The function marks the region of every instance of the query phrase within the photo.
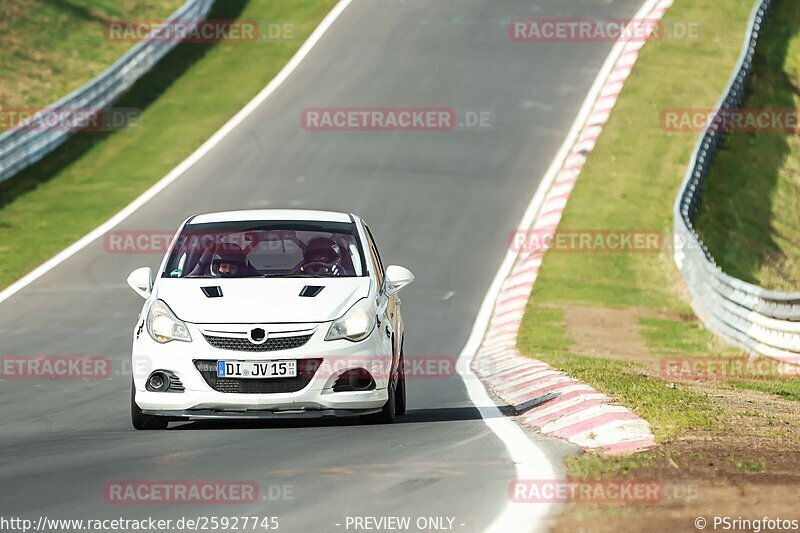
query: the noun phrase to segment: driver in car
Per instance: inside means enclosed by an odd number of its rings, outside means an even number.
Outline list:
[[[315,237],[309,241],[303,252],[303,264],[300,268],[300,273],[311,274],[328,274],[332,276],[339,276],[342,272],[340,247],[332,239],[324,237]]]
[[[244,257],[240,254],[222,253],[216,252],[212,258],[211,267],[211,271],[214,276],[221,277],[238,277],[244,275],[245,269]]]

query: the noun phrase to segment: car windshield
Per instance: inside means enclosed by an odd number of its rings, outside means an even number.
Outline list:
[[[354,223],[303,221],[238,221],[186,225],[171,250],[162,277],[181,278],[229,277],[236,278],[271,277],[350,277],[366,275],[364,256]]]

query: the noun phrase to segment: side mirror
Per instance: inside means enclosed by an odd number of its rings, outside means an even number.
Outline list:
[[[127,279],[127,282],[131,288],[141,296],[146,299],[151,295],[153,286],[152,275],[152,271],[150,267],[143,267],[133,271]]]
[[[415,277],[410,271],[402,266],[391,265],[386,268],[385,275],[385,292],[388,296],[396,293],[409,284],[414,281]]]

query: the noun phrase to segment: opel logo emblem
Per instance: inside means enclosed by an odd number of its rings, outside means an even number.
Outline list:
[[[250,333],[250,339],[252,343],[257,344],[261,344],[265,342],[267,337],[266,331],[261,328],[253,328]]]

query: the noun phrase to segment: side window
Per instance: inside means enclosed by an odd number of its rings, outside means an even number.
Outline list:
[[[371,232],[368,226],[364,225],[367,234],[367,238],[370,251],[373,261],[377,268],[377,278],[379,286],[383,287],[384,272],[384,268],[381,260]]]

